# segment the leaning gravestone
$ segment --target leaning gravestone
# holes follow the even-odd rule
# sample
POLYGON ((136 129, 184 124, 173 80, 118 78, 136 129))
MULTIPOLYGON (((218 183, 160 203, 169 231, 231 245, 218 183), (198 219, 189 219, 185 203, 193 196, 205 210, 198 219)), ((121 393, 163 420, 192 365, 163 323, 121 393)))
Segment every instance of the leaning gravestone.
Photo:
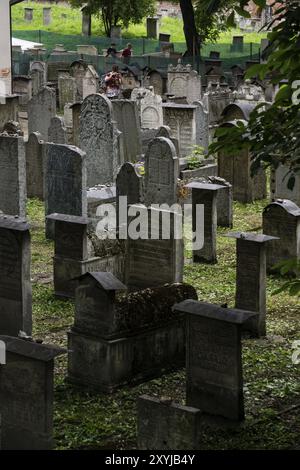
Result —
POLYGON ((43 177, 43 142, 41 139, 41 134, 37 132, 30 134, 28 140, 25 145, 26 161, 26 171, 27 193, 27 197, 31 198, 36 197, 42 200, 44 199, 43 177))
MULTIPOLYGON (((58 213, 70 215, 83 216, 87 215, 86 178, 86 168, 85 153, 76 147, 64 145, 52 144, 47 144, 45 152, 45 165, 44 178, 45 200, 45 216, 49 215, 53 213, 58 213)), ((46 234, 47 238, 53 238, 53 221, 46 219, 46 234)))
POLYGON ((55 91, 48 87, 46 87, 38 91, 38 92, 28 103, 28 134, 35 132, 39 132, 41 135, 43 140, 48 141, 48 130, 51 124, 51 120, 56 114, 56 98, 55 91))
POLYGON ((145 203, 148 207, 152 204, 167 204, 171 206, 177 202, 177 182, 179 171, 179 163, 174 145, 170 140, 163 137, 158 137, 151 142, 145 157, 145 203))
POLYGON ((2 450, 50 450, 54 447, 53 436, 53 411, 54 389, 53 377, 54 373, 54 358, 65 353, 64 349, 54 346, 39 344, 34 342, 8 336, 0 336, 0 341, 4 341, 6 348, 6 364, 0 367, 0 412, 2 416, 2 450))
POLYGON ((29 226, 24 219, 0 215, 0 316, 0 334, 4 334, 13 336, 17 336, 21 330, 30 336, 32 328, 32 311, 31 307, 32 297, 31 291, 30 268, 31 253, 30 250, 30 237, 29 226))
POLYGON ((117 129, 115 123, 112 119, 112 106, 110 101, 103 95, 96 94, 86 97, 81 106, 80 121, 80 147, 86 154, 87 176, 87 186, 90 187, 100 184, 105 184, 113 181, 117 173, 117 169, 123 162, 123 156, 120 147, 120 133, 117 129))
POLYGON ((0 135, 0 211, 8 215, 18 215, 22 217, 26 217, 26 174, 25 151, 23 138, 19 137, 3 136, 0 135))
POLYGON ((51 119, 50 126, 48 132, 48 141, 52 143, 63 144, 67 144, 67 131, 64 122, 63 118, 56 116, 51 119))
POLYGON ((141 127, 144 129, 155 129, 161 127, 163 124, 163 120, 162 99, 159 95, 155 95, 153 90, 151 86, 151 89, 137 88, 132 91, 131 98, 132 100, 136 101, 140 112, 141 127))
POLYGON ((267 245, 266 251, 267 257, 267 271, 271 272, 275 270, 274 266, 283 261, 294 260, 300 260, 300 208, 294 203, 292 201, 279 199, 273 202, 263 209, 263 231, 273 236, 278 237, 278 239, 267 245))

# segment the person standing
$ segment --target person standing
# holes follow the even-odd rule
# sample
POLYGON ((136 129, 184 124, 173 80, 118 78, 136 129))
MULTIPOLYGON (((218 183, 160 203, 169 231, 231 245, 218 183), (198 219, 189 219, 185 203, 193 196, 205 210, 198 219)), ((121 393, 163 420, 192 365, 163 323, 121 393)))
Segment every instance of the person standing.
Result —
POLYGON ((120 90, 122 82, 122 77, 120 73, 119 74, 119 69, 117 65, 113 65, 112 67, 112 71, 107 73, 105 77, 106 90, 106 94, 108 98, 112 99, 116 99, 118 98, 120 94, 120 90))
POLYGON ((115 43, 111 43, 110 47, 107 50, 106 57, 112 56, 110 57, 115 57, 117 53, 116 45, 115 43))

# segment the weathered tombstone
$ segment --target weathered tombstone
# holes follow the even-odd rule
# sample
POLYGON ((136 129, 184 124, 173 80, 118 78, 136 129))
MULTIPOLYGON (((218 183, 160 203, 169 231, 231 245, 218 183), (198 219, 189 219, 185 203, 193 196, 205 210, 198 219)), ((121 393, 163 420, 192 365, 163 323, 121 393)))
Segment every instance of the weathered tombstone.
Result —
POLYGON ((94 94, 98 92, 99 88, 98 81, 99 83, 99 76, 95 69, 92 65, 88 65, 85 75, 83 79, 83 92, 82 99, 83 99, 88 96, 94 94))
POLYGON ((63 118, 56 116, 51 119, 50 126, 48 132, 48 141, 52 143, 63 144, 67 144, 67 133, 64 122, 63 118))
POLYGON ((18 336, 20 329, 30 336, 32 328, 31 291, 30 266, 30 239, 29 226, 24 219, 0 215, 0 321, 0 334, 14 336, 18 336))
POLYGON ((201 101, 196 102, 198 106, 197 113, 197 120, 196 124, 197 128, 197 132, 199 141, 199 145, 204 148, 205 153, 207 153, 210 142, 209 141, 209 117, 208 112, 201 101))
POLYGON ((53 435, 54 368, 54 358, 65 353, 64 349, 51 345, 38 344, 34 342, 8 336, 0 336, 0 340, 4 342, 6 347, 6 364, 1 366, 0 377, 0 412, 2 416, 2 450, 50 450, 54 448, 53 435))
POLYGON ((141 205, 137 205, 129 207, 128 228, 129 232, 131 223, 135 225, 133 213, 140 213, 146 222, 141 228, 140 237, 136 239, 131 237, 129 233, 126 241, 125 276, 125 283, 129 290, 139 290, 144 288, 161 286, 168 283, 182 282, 183 272, 183 243, 181 229, 182 231, 182 215, 178 213, 156 208, 147 208, 141 205), (168 235, 166 238, 166 225, 168 231, 168 235))
POLYGON ((124 158, 126 162, 135 162, 142 153, 141 140, 141 132, 138 111, 136 102, 129 100, 112 100, 113 110, 113 117, 116 122, 118 130, 122 132, 124 147, 124 158))
POLYGON ((200 127, 199 128, 198 112, 199 108, 198 104, 188 105, 190 104, 163 103, 164 124, 170 127, 172 138, 177 139, 179 143, 180 157, 185 157, 191 154, 193 149, 197 145, 201 145, 202 141, 201 140, 202 138, 199 133, 200 127))
POLYGON ((72 114, 72 144, 78 147, 80 147, 80 120, 81 108, 82 102, 78 102, 70 106, 72 114))
POLYGON ((158 38, 159 30, 159 18, 157 17, 148 17, 146 21, 147 33, 147 38, 152 39, 156 39, 158 38))
POLYGON ((159 127, 163 125, 163 119, 162 98, 158 95, 154 95, 153 89, 137 88, 133 90, 131 95, 131 99, 137 102, 139 108, 141 121, 141 127, 145 129, 154 129, 159 127))
POLYGON ((172 313, 172 307, 176 302, 189 298, 197 299, 197 294, 191 286, 184 284, 167 285, 160 288, 130 294, 122 299, 118 298, 116 293, 127 288, 114 276, 108 272, 95 272, 84 275, 79 278, 75 296, 75 319, 74 324, 68 336, 69 359, 68 364, 68 381, 101 392, 111 392, 116 388, 128 383, 141 382, 151 378, 160 376, 164 371, 181 367, 184 362, 184 354, 185 339, 183 314, 172 313))
POLYGON ((126 162, 121 166, 116 179, 116 213, 117 219, 116 226, 118 230, 119 225, 119 221, 123 219, 120 216, 119 211, 123 211, 126 210, 127 215, 127 209, 129 205, 137 204, 141 203, 142 199, 142 178, 137 172, 135 167, 132 163, 126 162), (126 197, 125 205, 123 206, 120 197, 126 197))
MULTIPOLYGON (((216 245, 217 223, 217 192, 223 189, 223 185, 192 182, 185 186, 192 189, 192 228, 194 233, 196 233, 198 227, 203 230, 203 247, 195 250, 193 250, 193 262, 217 263, 216 245), (196 220, 200 215, 200 206, 202 206, 202 210, 204 214, 203 225, 199 227, 199 221, 196 220)), ((198 241, 200 238, 200 234, 196 234, 198 241)))
POLYGON ((28 103, 28 133, 39 132, 41 135, 43 140, 47 141, 48 137, 48 130, 50 126, 51 119, 56 116, 56 98, 55 93, 50 87, 46 87, 40 90, 28 103))
POLYGON ((267 272, 271 272, 275 270, 274 266, 283 261, 291 260, 293 259, 300 260, 300 208, 294 203, 292 201, 279 199, 266 206, 263 211, 263 232, 279 238, 266 246, 267 265, 267 272))
POLYGON ((232 187, 230 183, 219 177, 215 176, 209 176, 208 181, 209 183, 216 184, 223 186, 223 189, 219 188, 217 195, 217 225, 221 227, 227 227, 231 228, 233 225, 233 206, 232 187))
POLYGON ((48 26, 51 22, 51 7, 43 7, 43 25, 48 26))
MULTIPOLYGON (((16 95, 5 96, 5 98, 3 98, 2 91, 0 91, 0 133, 2 130, 4 125, 9 121, 18 121, 19 101, 19 97, 20 96, 16 95)), ((1 81, 1 74, 0 77, 0 84, 4 82, 1 81)))
POLYGON ((115 179, 117 172, 117 168, 124 162, 121 148, 120 133, 117 129, 115 123, 112 119, 112 104, 105 95, 96 94, 86 97, 81 106, 80 121, 80 148, 86 152, 87 180, 87 186, 91 187, 98 184, 105 184, 111 182, 115 179))
POLYGON ((91 18, 91 14, 88 10, 87 5, 86 5, 81 8, 82 16, 82 34, 85 36, 91 36, 91 22, 92 24, 91 18))
POLYGON ((40 134, 37 132, 30 134, 28 140, 25 144, 26 166, 26 175, 27 193, 27 197, 31 198, 36 197, 44 201, 44 179, 43 172, 44 174, 43 165, 43 142, 40 134))
POLYGON ((168 94, 172 95, 179 98, 186 98, 187 103, 191 104, 195 101, 201 100, 201 77, 196 71, 192 70, 191 64, 186 66, 181 63, 181 59, 180 58, 176 67, 171 64, 168 68, 168 94))
MULTIPOLYGON (((76 147, 56 144, 46 144, 45 149, 44 183, 45 199, 45 216, 56 213, 79 216, 85 216, 87 212, 86 183, 86 170, 85 153, 76 147)), ((53 224, 51 220, 46 219, 46 234, 47 238, 53 238, 53 224)))
POLYGON ((147 75, 145 81, 145 85, 147 82, 147 86, 151 86, 152 87, 155 94, 161 96, 165 94, 167 87, 167 74, 165 71, 157 70, 151 70, 147 75))
POLYGON ((71 104, 75 103, 76 99, 76 85, 75 78, 70 76, 68 73, 64 73, 59 75, 58 80, 59 102, 60 109, 63 109, 66 104, 71 104))
POLYGON ((145 157, 145 203, 148 207, 152 204, 167 204, 171 206, 177 202, 177 181, 179 170, 179 163, 174 145, 170 140, 163 137, 158 137, 151 142, 145 157))
POLYGON ((259 314, 256 322, 252 325, 251 332, 254 337, 266 336, 266 243, 277 239, 275 237, 262 234, 234 232, 226 236, 236 239, 237 264, 236 269, 236 288, 235 307, 239 309, 253 311, 259 314))
POLYGON ((34 12, 33 8, 25 7, 24 10, 24 20, 28 22, 31 22, 33 19, 33 10, 34 12))
POLYGON ((242 326, 247 327, 252 320, 258 316, 255 312, 223 308, 216 305, 192 300, 187 300, 174 306, 174 310, 185 313, 187 317, 187 360, 186 405, 200 409, 205 413, 222 417, 234 421, 243 421, 244 415, 241 337, 242 326))
MULTIPOLYGON (((245 203, 249 203, 255 200, 265 198, 266 194, 266 178, 265 171, 261 168, 253 177, 251 174, 251 156, 247 148, 239 151, 236 155, 228 155, 222 152, 218 152, 218 176, 223 178, 231 184, 233 189, 233 199, 245 203)), ((228 123, 221 126, 222 127, 227 127, 235 125, 235 124, 228 123)))
POLYGON ((243 52, 244 42, 244 36, 233 36, 232 41, 231 51, 234 52, 243 52))
POLYGON ((26 217, 26 174, 25 151, 23 137, 18 137, 6 136, 2 135, 0 138, 0 211, 8 215, 17 215, 22 217, 26 217))
MULTIPOLYGON (((76 87, 76 100, 80 101, 87 97, 88 95, 98 93, 98 85, 99 77, 94 67, 88 64, 82 60, 78 60, 73 62, 70 67, 70 75, 75 79, 76 87)), ((91 48, 95 46, 77 46, 81 49, 79 53, 82 54, 92 54, 91 48), (82 49, 85 48, 85 50, 82 49)), ((97 48, 94 48, 94 55, 98 54, 97 48)))
POLYGON ((87 233, 88 227, 88 218, 61 214, 52 214, 46 218, 54 224, 54 240, 55 244, 53 261, 54 271, 54 286, 55 296, 59 298, 70 298, 74 297, 75 290, 77 285, 76 278, 85 273, 91 271, 96 271, 101 269, 98 257, 89 258, 88 253, 87 233))
POLYGON ((187 321, 186 344, 187 353, 186 366, 187 370, 186 379, 186 405, 180 405, 170 400, 153 398, 146 395, 139 397, 137 405, 138 417, 137 425, 138 443, 138 448, 147 450, 154 449, 180 450, 187 449, 199 449, 204 433, 227 429, 234 429, 244 417, 241 329, 249 324, 258 314, 251 312, 223 308, 215 305, 188 299, 174 305, 173 310, 178 313, 185 314, 187 321))

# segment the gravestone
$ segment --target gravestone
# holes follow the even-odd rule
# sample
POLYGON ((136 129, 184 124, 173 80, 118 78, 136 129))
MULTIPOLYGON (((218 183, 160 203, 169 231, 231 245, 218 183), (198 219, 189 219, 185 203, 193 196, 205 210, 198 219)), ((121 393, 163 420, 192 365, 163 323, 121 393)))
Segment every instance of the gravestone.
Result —
POLYGON ((198 107, 197 112, 197 122, 196 122, 198 138, 199 140, 199 145, 204 148, 204 152, 207 153, 210 142, 209 139, 209 116, 208 112, 205 108, 204 104, 200 101, 197 102, 198 107))
POLYGON ((86 97, 81 106, 80 121, 80 147, 86 154, 87 178, 87 186, 90 187, 100 184, 105 184, 111 182, 115 179, 117 173, 117 169, 123 162, 123 155, 120 138, 121 134, 117 129, 112 117, 112 106, 110 101, 104 95, 97 94, 86 97))
POLYGON ((192 65, 186 65, 186 66, 181 63, 181 59, 179 59, 178 64, 175 68, 171 63, 168 68, 168 94, 176 97, 177 98, 186 98, 187 103, 191 104, 195 101, 201 100, 201 92, 202 88, 201 83, 201 76, 194 70, 192 70, 192 65))
POLYGON ((158 39, 159 29, 159 18, 157 17, 148 17, 146 21, 147 33, 147 38, 152 39, 158 39))
POLYGON ((124 148, 124 158, 126 162, 135 162, 142 153, 141 138, 141 131, 138 110, 136 102, 129 100, 112 100, 113 110, 113 117, 116 122, 118 130, 122 133, 124 148))
POLYGON ((208 181, 209 183, 221 185, 223 188, 218 190, 217 195, 217 225, 221 227, 227 227, 231 228, 233 225, 233 205, 232 188, 231 184, 226 181, 222 178, 215 176, 209 176, 208 181))
POLYGON ((158 128, 164 124, 163 119, 162 99, 159 95, 155 95, 153 89, 137 88, 132 91, 131 99, 137 102, 140 114, 141 124, 142 129, 154 129, 158 128))
POLYGON ((168 283, 182 282, 183 270, 183 243, 181 229, 182 231, 182 215, 177 212, 154 208, 147 209, 144 205, 136 205, 129 208, 128 227, 129 233, 126 241, 125 274, 125 283, 129 290, 137 290, 141 289, 161 286, 168 283), (136 239, 130 236, 130 225, 135 219, 134 212, 141 214, 146 223, 142 224, 140 237, 136 239), (166 238, 166 225, 168 233, 166 238))
POLYGON ((233 36, 232 40, 231 51, 234 52, 243 52, 244 44, 244 36, 233 36))
POLYGON ((8 215, 18 215, 22 217, 26 217, 26 174, 25 151, 23 137, 18 137, 6 136, 2 135, 0 138, 0 211, 8 215))
POLYGON ((43 143, 42 138, 40 133, 36 132, 30 134, 28 140, 25 144, 26 166, 27 197, 31 198, 36 197, 44 201, 44 181, 43 158, 43 143))
MULTIPOLYGON (((45 197, 45 215, 47 216, 56 212, 63 214, 81 216, 85 216, 87 212, 86 183, 86 168, 85 153, 77 147, 55 144, 46 144, 45 149, 44 185, 45 197)), ((46 237, 53 239, 53 224, 51 220, 46 219, 46 237)))
MULTIPOLYGON (((264 169, 259 169, 257 173, 253 176, 251 174, 251 156, 247 148, 238 151, 235 155, 228 155, 221 151, 218 154, 218 176, 225 179, 227 181, 232 185, 233 193, 233 199, 243 203, 250 203, 258 199, 262 199, 266 197, 266 177, 264 169)), ((226 123, 220 127, 231 127, 237 124, 226 123)))
POLYGON ((262 234, 234 232, 226 236, 236 239, 236 251, 237 255, 236 276, 236 290, 235 305, 237 309, 247 310, 259 313, 257 320, 252 326, 250 331, 254 337, 266 336, 266 244, 276 239, 275 237, 262 234))
POLYGON ((124 215, 123 213, 126 209, 126 217, 127 215, 127 209, 129 205, 137 204, 141 203, 143 190, 142 185, 142 177, 138 173, 135 167, 132 163, 126 162, 121 166, 116 179, 116 215, 117 219, 116 226, 118 230, 120 220, 122 224, 124 215), (123 198, 126 197, 126 202, 124 199, 124 205, 122 204, 122 200, 119 198, 123 198))
POLYGON ((152 87, 155 94, 160 96, 164 95, 167 89, 167 75, 164 71, 158 70, 150 70, 147 75, 145 79, 145 86, 147 83, 147 86, 152 87))
POLYGON ((50 126, 51 119, 56 116, 56 98, 54 90, 48 87, 46 87, 38 91, 38 92, 28 103, 28 134, 35 132, 39 132, 41 135, 43 140, 48 141, 48 130, 50 126))
POLYGON ((187 318, 187 354, 186 405, 200 409, 205 413, 222 417, 234 421, 243 421, 244 415, 241 337, 242 326, 246 327, 258 315, 250 311, 239 310, 224 308, 212 304, 190 300, 186 300, 174 306, 174 310, 185 313, 187 318))
POLYGON ((151 142, 145 157, 145 203, 148 207, 152 204, 167 204, 171 206, 177 202, 177 180, 179 172, 179 162, 177 157, 175 148, 172 142, 164 137, 158 137, 151 142))
POLYGON ((72 144, 78 147, 80 147, 80 124, 81 102, 78 102, 70 106, 72 114, 72 144))
MULTIPOLYGON (((19 97, 18 95, 14 95, 6 96, 4 100, 2 96, 1 95, 2 91, 0 91, 0 132, 2 132, 3 126, 9 121, 18 121, 19 103, 19 97)), ((1 72, 0 75, 0 84, 4 82, 1 79, 1 72)))
POLYGON ((43 7, 43 25, 48 26, 51 22, 51 7, 43 7))
POLYGON ((197 229, 203 230, 203 247, 193 250, 193 262, 217 263, 216 245, 217 225, 217 195, 218 191, 223 190, 223 185, 192 182, 185 186, 192 189, 192 228, 197 240, 201 239, 197 229), (199 220, 197 220, 200 216, 200 206, 202 206, 202 210, 204 215, 203 220, 203 225, 199 224, 199 220))
POLYGON ((50 126, 48 132, 48 141, 52 143, 63 144, 67 144, 67 132, 65 126, 64 121, 62 117, 61 117, 56 116, 51 119, 50 126))
POLYGON ((190 104, 163 103, 164 124, 171 128, 171 137, 178 140, 179 143, 180 157, 185 157, 191 154, 196 145, 201 145, 203 136, 201 136, 199 132, 200 128, 198 124, 199 123, 198 114, 199 108, 198 104, 188 105, 190 104))
POLYGON ((267 272, 271 272, 275 270, 274 266, 283 261, 286 261, 294 259, 300 260, 300 208, 294 203, 292 201, 279 199, 266 206, 263 211, 263 232, 279 238, 266 246, 267 266, 267 272))
POLYGON ((0 368, 0 412, 2 416, 2 450, 50 450, 54 448, 53 435, 54 365, 54 358, 65 353, 64 349, 54 346, 46 345, 7 336, 0 336, 0 341, 4 341, 6 348, 6 364, 0 368))
POLYGON ((33 8, 25 7, 24 10, 24 20, 28 22, 31 22, 33 19, 33 10, 34 12, 33 8))
POLYGON ((1 268, 0 273, 0 334, 18 336, 20 329, 30 336, 32 328, 31 291, 30 266, 31 255, 30 250, 30 237, 29 226, 24 219, 0 215, 0 264, 1 268))
POLYGON ((68 73, 64 73, 59 75, 58 80, 59 101, 59 105, 60 109, 64 108, 66 104, 71 104, 75 103, 76 99, 76 85, 75 78, 70 76, 68 73))
POLYGON ((91 36, 91 22, 92 24, 91 18, 91 14, 86 7, 82 7, 81 9, 82 15, 82 34, 85 36, 91 36))

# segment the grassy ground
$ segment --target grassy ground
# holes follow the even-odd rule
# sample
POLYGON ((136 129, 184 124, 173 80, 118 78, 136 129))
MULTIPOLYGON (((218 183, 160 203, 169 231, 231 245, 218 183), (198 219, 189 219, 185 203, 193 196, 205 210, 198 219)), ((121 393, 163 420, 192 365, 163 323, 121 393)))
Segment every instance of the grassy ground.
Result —
MULTIPOLYGON (((42 15, 42 10, 46 3, 40 4, 33 2, 16 4, 12 9, 12 20, 13 30, 37 30, 41 29, 45 31, 74 35, 81 34, 81 12, 77 9, 73 9, 67 6, 51 5, 52 9, 52 23, 48 26, 43 26, 42 15), (30 24, 24 20, 24 7, 29 7, 34 8, 33 16, 33 20, 30 24)), ((182 23, 180 19, 166 17, 161 19, 160 31, 170 33, 172 42, 184 42, 182 23)), ((123 31, 123 36, 127 38, 141 38, 146 36, 145 20, 143 24, 135 25, 130 25, 129 29, 123 31)), ((104 36, 104 31, 100 20, 95 16, 92 22, 92 35, 104 36)), ((266 34, 254 33, 247 33, 245 36, 245 42, 250 43, 250 42, 259 43, 261 38, 266 36, 266 34)), ((232 36, 241 32, 234 30, 227 33, 222 33, 219 42, 225 44, 232 42, 232 36)))
MULTIPOLYGON (((226 432, 203 436, 202 449, 293 449, 300 446, 300 390, 299 379, 300 365, 293 365, 291 359, 291 342, 300 338, 299 316, 300 312, 299 299, 283 294, 272 296, 272 291, 281 285, 284 280, 269 276, 267 291, 267 338, 258 340, 243 340, 244 388, 246 415, 245 424, 238 430, 230 434, 226 432)), ((102 394, 97 395, 82 391, 75 390, 65 382, 66 370, 66 358, 59 358, 56 365, 54 430, 58 449, 133 449, 136 445, 136 398, 144 392, 157 397, 163 396, 172 398, 178 402, 184 403, 185 375, 184 369, 133 388, 126 387, 109 396, 102 394)), ((53 243, 45 241, 43 221, 44 211, 42 203, 36 200, 29 200, 28 211, 32 226, 32 263, 34 336, 59 345, 66 346, 66 333, 73 321, 74 308, 73 303, 55 300, 51 278, 52 270, 51 258, 53 251, 53 243)), ((234 303, 235 281, 235 241, 222 237, 228 230, 218 229, 218 264, 212 266, 185 264, 185 281, 194 285, 198 292, 200 300, 216 303, 227 302, 232 307, 234 303)), ((259 230, 261 226, 261 211, 268 201, 262 201, 249 205, 234 204, 234 229, 246 230, 259 230)))

